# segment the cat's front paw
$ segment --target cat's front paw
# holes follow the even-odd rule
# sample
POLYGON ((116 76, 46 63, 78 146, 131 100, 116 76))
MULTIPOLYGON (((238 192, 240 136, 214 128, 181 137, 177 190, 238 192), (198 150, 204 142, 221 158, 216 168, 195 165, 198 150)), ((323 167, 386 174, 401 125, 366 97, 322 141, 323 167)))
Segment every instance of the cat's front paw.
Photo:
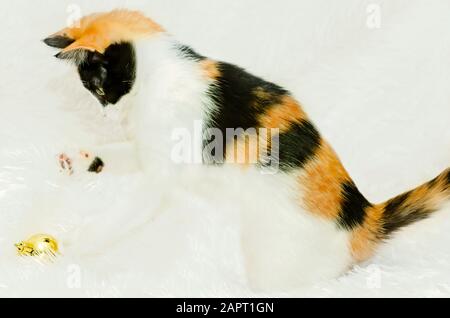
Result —
POLYGON ((94 155, 90 152, 82 150, 77 153, 76 155, 70 156, 65 153, 58 154, 58 161, 60 172, 64 173, 70 176, 74 174, 74 172, 82 172, 101 173, 105 165, 103 161, 100 157, 94 155))
POLYGON ((80 153, 82 157, 83 158, 88 162, 90 162, 87 169, 88 172, 97 173, 103 172, 102 171, 104 167, 104 163, 103 160, 99 157, 98 156, 94 156, 88 152, 84 151, 81 151, 80 153))

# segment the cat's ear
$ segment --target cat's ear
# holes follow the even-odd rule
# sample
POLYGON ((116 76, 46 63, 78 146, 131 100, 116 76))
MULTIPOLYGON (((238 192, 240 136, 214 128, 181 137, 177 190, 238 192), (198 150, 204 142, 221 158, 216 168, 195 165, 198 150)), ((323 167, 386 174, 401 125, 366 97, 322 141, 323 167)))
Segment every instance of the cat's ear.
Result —
POLYGON ((55 34, 55 35, 50 36, 43 40, 44 43, 51 47, 62 49, 66 48, 67 47, 74 42, 76 41, 66 35, 55 34))
POLYGON ((43 40, 44 43, 51 47, 62 49, 64 49, 54 56, 58 58, 70 60, 74 61, 78 64, 84 60, 87 54, 87 52, 78 45, 74 45, 77 41, 67 34, 69 33, 62 30, 50 36, 43 40))
POLYGON ((85 36, 75 41, 63 49, 62 51, 55 55, 57 58, 71 60, 78 64, 82 63, 86 61, 88 57, 98 59, 98 61, 90 61, 93 62, 101 62, 102 57, 105 50, 105 46, 101 38, 93 36, 85 36), (94 54, 88 54, 92 52, 94 54))
POLYGON ((55 57, 59 59, 67 60, 73 62, 77 65, 79 65, 87 61, 89 54, 90 51, 85 49, 79 48, 80 49, 76 49, 67 51, 62 51, 56 54, 55 57))
POLYGON ((62 51, 55 55, 57 58, 71 61, 78 65, 86 62, 92 64, 98 64, 107 65, 108 63, 104 55, 98 52, 87 49, 81 48, 76 49, 67 51, 62 51))

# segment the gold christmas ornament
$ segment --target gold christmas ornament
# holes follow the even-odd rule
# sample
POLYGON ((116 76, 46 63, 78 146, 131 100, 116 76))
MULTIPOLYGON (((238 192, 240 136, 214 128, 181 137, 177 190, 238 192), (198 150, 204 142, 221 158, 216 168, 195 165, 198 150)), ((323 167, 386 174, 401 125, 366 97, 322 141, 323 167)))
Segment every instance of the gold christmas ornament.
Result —
POLYGON ((49 256, 55 256, 58 252, 58 244, 55 238, 47 234, 37 234, 32 236, 26 240, 15 244, 19 255, 24 256, 42 256, 40 255, 49 256))

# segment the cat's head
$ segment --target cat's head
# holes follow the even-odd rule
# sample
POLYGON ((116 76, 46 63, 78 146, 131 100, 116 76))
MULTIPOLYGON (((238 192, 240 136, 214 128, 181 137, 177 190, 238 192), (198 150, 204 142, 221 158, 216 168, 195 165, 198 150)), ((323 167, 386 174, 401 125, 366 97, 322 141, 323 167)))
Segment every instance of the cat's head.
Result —
POLYGON ((110 12, 93 14, 82 18, 71 27, 66 28, 48 37, 43 41, 49 46, 62 49, 55 57, 73 62, 76 66, 83 86, 92 93, 103 106, 116 103, 125 95, 130 92, 135 81, 136 67, 136 57, 133 43, 140 38, 149 36, 163 31, 161 27, 138 12, 125 10, 115 10, 110 12))

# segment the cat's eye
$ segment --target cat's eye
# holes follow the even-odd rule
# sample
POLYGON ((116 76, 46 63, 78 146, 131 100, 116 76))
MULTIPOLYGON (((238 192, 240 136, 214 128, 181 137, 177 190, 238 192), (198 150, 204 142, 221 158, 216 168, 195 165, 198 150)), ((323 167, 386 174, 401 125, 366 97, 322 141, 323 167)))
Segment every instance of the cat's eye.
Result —
POLYGON ((97 87, 96 92, 99 96, 104 96, 105 94, 104 90, 102 89, 104 88, 98 88, 97 87))

